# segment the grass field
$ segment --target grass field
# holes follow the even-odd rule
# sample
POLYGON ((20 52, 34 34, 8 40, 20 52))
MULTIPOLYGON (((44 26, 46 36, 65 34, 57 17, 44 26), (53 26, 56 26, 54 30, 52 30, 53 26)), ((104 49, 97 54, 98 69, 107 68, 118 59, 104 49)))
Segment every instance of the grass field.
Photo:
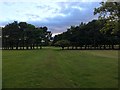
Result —
POLYGON ((78 87, 79 88, 117 88, 118 84, 118 51, 107 50, 109 51, 103 50, 100 51, 96 50, 82 50, 84 51, 78 50, 60 50, 59 48, 47 47, 40 50, 13 50, 9 51, 7 50, 3 50, 3 80, 3 88, 53 88, 68 88, 66 87, 74 88, 78 87))

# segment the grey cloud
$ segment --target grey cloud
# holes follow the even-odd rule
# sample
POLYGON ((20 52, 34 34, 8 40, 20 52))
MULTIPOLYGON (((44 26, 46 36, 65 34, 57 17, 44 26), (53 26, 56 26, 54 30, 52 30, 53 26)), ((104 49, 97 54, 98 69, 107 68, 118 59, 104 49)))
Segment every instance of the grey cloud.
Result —
MULTIPOLYGON (((50 17, 45 19, 48 21, 30 21, 30 20, 26 22, 36 25, 34 26, 47 26, 49 29, 50 31, 51 29, 52 33, 57 33, 66 31, 68 27, 70 27, 72 25, 77 25, 81 23, 82 22, 87 22, 95 18, 96 18, 98 17, 93 15, 93 10, 94 8, 99 6, 99 3, 98 2, 96 3, 91 2, 91 3, 73 2, 58 2, 60 3, 56 3, 60 6, 61 10, 58 12, 67 16, 63 16, 59 15, 52 18, 50 17), (84 9, 82 10, 77 9, 79 8, 71 8, 74 6, 79 7, 84 9)), ((27 14, 26 15, 31 17, 32 18, 36 18, 40 16, 32 14, 27 14)), ((47 8, 52 9, 48 6, 46 6, 44 7, 40 5, 39 5, 35 8, 41 8, 41 9, 46 7, 47 8)), ((3 25, 6 23, 0 23, 1 26, 1 24, 3 25)), ((57 9, 56 11, 58 11, 57 9)))
POLYGON ((90 3, 85 5, 83 3, 83 5, 80 3, 75 3, 77 2, 71 3, 66 2, 68 3, 63 2, 65 3, 59 3, 60 7, 61 5, 61 9, 60 13, 62 13, 66 15, 67 16, 61 16, 59 15, 55 17, 51 18, 47 18, 47 21, 39 22, 41 21, 34 21, 34 22, 32 21, 30 22, 37 26, 46 26, 54 33, 56 33, 66 31, 66 29, 72 25, 77 25, 81 23, 82 22, 87 22, 95 18, 96 18, 98 17, 93 15, 93 9, 98 5, 94 5, 90 3), (77 6, 83 8, 85 8, 85 10, 83 10, 83 11, 76 8, 72 8, 72 6, 77 6), (65 5, 68 5, 66 8, 65 5))

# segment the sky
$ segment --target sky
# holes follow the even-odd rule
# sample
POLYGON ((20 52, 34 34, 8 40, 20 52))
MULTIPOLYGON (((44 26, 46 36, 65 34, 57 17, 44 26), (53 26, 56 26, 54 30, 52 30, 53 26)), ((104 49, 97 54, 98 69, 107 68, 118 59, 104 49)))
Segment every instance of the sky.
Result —
POLYGON ((53 36, 60 33, 65 31, 71 26, 79 25, 81 22, 85 22, 86 23, 94 19, 97 19, 98 17, 98 15, 94 15, 93 13, 95 8, 100 6, 100 1, 96 2, 95 2, 91 0, 71 0, 73 1, 67 0, 52 0, 54 1, 46 0, 42 1, 38 0, 32 1, 34 0, 28 1, 30 2, 23 0, 25 1, 19 1, 19 2, 14 0, 14 1, 2 0, 2 1, 0 0, 0 27, 2 27, 9 23, 14 22, 12 21, 25 22, 35 25, 37 27, 43 26, 47 26, 49 30, 53 33, 53 36))

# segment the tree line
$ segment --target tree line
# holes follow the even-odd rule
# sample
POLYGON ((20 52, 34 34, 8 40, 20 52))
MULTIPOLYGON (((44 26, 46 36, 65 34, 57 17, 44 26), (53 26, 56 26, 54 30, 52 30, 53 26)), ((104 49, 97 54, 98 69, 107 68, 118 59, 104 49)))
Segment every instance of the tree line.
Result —
POLYGON ((56 46, 58 46, 62 47, 63 50, 65 46, 66 47, 68 47, 65 49, 91 49, 89 50, 96 49, 120 49, 120 34, 116 33, 118 34, 111 34, 111 32, 110 31, 106 31, 106 33, 102 33, 101 30, 103 27, 106 21, 104 20, 91 20, 93 21, 86 23, 88 24, 82 23, 78 26, 72 26, 68 29, 66 30, 68 31, 61 33, 63 34, 56 35, 54 38, 53 44, 56 46))
POLYGON ((105 49, 120 49, 120 28, 119 30, 120 22, 120 2, 100 2, 101 6, 97 8, 94 9, 94 15, 99 14, 98 20, 92 20, 92 21, 87 23, 87 24, 82 22, 79 26, 71 26, 67 31, 55 36, 53 44, 57 46, 63 47, 61 48, 64 49, 64 47, 67 47, 68 50, 70 46, 72 50, 73 49, 105 49))
MULTIPOLYGON (((99 15, 98 19, 90 21, 91 22, 85 23, 81 22, 80 24, 76 26, 72 26, 69 28, 64 32, 61 34, 55 35, 55 36, 52 42, 51 41, 52 37, 51 38, 52 34, 50 30, 49 32, 48 29, 46 26, 42 27, 35 27, 34 25, 26 23, 27 22, 19 22, 15 21, 12 23, 8 24, 3 28, 2 29, 2 49, 41 49, 43 45, 50 45, 51 42, 52 44, 54 46, 58 46, 63 48, 61 49, 79 49, 83 50, 84 48, 86 50, 91 49, 89 50, 96 49, 104 50, 107 49, 120 49, 120 28, 119 30, 120 22, 120 2, 100 2, 101 6, 97 8, 94 9, 94 15, 99 14, 99 15)), ((1 40, 1 36, 0 38, 1 40)))
POLYGON ((14 22, 7 25, 3 28, 2 29, 2 49, 41 49, 42 47, 42 45, 48 45, 49 42, 51 38, 52 33, 51 32, 50 30, 49 32, 46 26, 44 27, 35 27, 34 25, 26 23, 27 22, 19 22, 19 23, 16 21, 14 21, 14 22))

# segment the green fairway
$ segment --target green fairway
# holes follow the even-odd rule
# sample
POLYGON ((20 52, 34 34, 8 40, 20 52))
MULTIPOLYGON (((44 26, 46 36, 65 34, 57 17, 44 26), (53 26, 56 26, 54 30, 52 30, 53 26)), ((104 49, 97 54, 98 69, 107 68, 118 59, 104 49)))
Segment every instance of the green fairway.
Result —
POLYGON ((64 87, 77 88, 75 87, 82 88, 117 88, 118 84, 118 51, 112 50, 85 50, 61 50, 58 48, 51 47, 47 47, 40 50, 10 50, 12 51, 7 50, 3 50, 3 57, 2 61, 3 65, 3 84, 3 88, 53 88, 60 88, 64 87))

